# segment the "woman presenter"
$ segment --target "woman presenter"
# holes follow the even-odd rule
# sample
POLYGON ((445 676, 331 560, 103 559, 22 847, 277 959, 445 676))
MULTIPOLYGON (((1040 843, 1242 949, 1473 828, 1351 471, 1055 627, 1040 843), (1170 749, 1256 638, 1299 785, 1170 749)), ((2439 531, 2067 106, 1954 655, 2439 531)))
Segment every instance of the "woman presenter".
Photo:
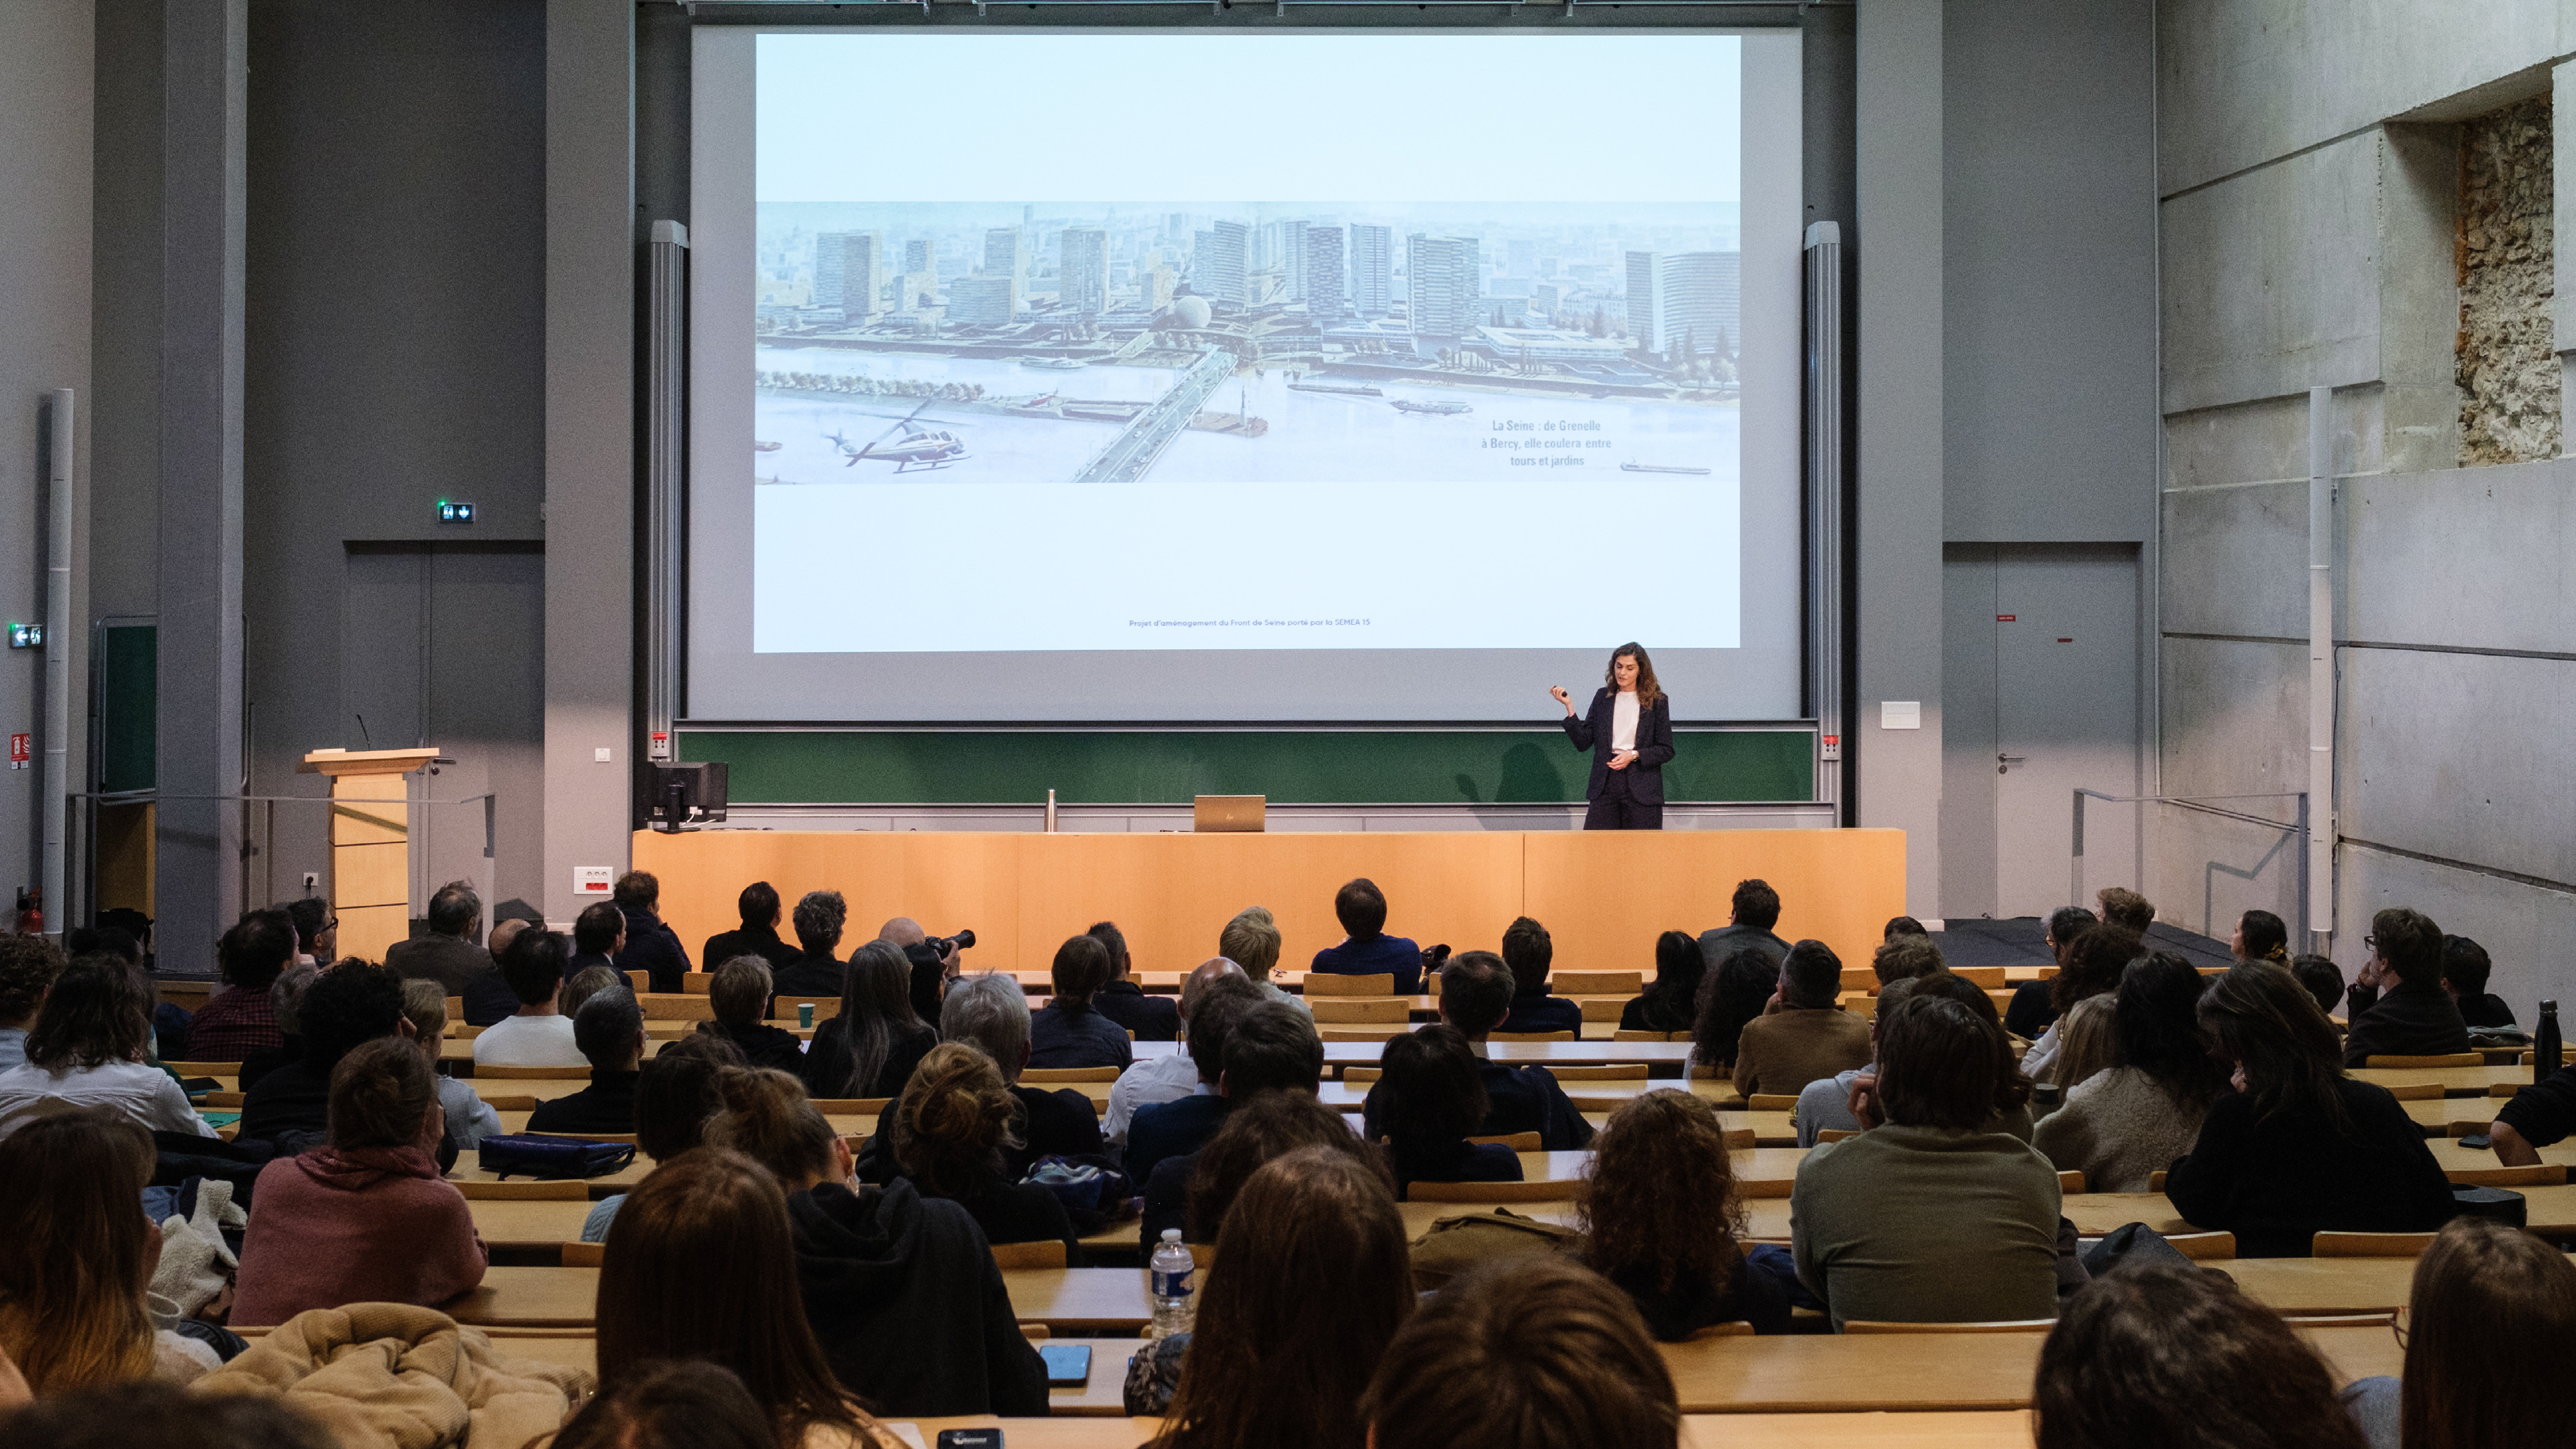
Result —
POLYGON ((1587 792, 1586 829, 1662 829, 1664 794, 1661 768, 1674 754, 1668 697, 1660 690, 1648 655, 1637 643, 1619 645, 1611 657, 1603 688, 1596 692, 1587 714, 1577 715, 1568 691, 1560 685, 1548 691, 1568 711, 1563 726, 1575 749, 1592 751, 1593 765, 1587 792))

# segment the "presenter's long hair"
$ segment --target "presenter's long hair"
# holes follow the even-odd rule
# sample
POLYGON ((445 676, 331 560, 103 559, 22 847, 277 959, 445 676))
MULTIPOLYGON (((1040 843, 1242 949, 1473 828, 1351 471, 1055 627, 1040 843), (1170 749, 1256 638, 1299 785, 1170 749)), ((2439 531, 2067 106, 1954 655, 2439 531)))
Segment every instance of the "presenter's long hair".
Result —
POLYGON ((1632 641, 1615 648, 1605 668, 1605 687, 1615 696, 1618 692, 1615 669, 1618 659, 1624 656, 1633 658, 1637 665, 1636 694, 1640 710, 1650 710, 1663 696, 1649 656, 1640 644, 1632 641))

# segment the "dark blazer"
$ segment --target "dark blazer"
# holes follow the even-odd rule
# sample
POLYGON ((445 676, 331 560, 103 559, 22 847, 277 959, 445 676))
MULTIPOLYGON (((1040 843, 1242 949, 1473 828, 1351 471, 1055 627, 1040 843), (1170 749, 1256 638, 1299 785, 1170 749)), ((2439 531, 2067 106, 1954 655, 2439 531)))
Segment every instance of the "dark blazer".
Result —
POLYGON ((674 932, 655 915, 643 911, 623 910, 626 926, 626 946, 613 963, 619 971, 647 971, 653 992, 666 994, 681 992, 683 975, 693 969, 684 946, 674 932))
MULTIPOLYGON (((1636 736, 1637 757, 1626 769, 1631 800, 1641 803, 1662 803, 1665 797, 1660 767, 1674 757, 1669 695, 1640 710, 1636 736)), ((1593 766, 1586 793, 1587 801, 1600 798, 1610 773, 1615 705, 1615 694, 1606 686, 1597 691, 1586 716, 1565 718, 1561 723, 1574 748, 1593 752, 1593 766)))
POLYGON ((2470 1048, 2466 1024, 2449 994, 2439 984, 2401 984, 2382 995, 2374 988, 2356 983, 2347 990, 2349 1028, 2344 1045, 2344 1066, 2362 1067, 2370 1055, 2439 1055, 2464 1052, 2470 1048))
POLYGON ((1134 1035, 1137 1041, 1178 1041, 1180 1025, 1175 997, 1146 994, 1132 979, 1121 979, 1106 984, 1094 995, 1094 1009, 1134 1035))
POLYGON ((527 1130, 532 1133, 620 1134, 635 1132, 635 1100, 639 1075, 638 1071, 609 1072, 593 1069, 588 1088, 539 1103, 529 1118, 527 1130))
POLYGON ((1227 1098, 1210 1094, 1184 1097, 1170 1102, 1140 1106, 1131 1123, 1124 1158, 1124 1170, 1132 1183, 1147 1184, 1158 1164, 1167 1158, 1196 1154, 1224 1124, 1233 1102, 1227 1098))
POLYGON ((764 960, 774 972, 795 964, 801 953, 798 947, 784 942, 772 927, 740 927, 710 936, 703 944, 700 959, 706 972, 713 972, 730 960, 744 956, 755 956, 764 960))
POLYGON ((487 948, 456 937, 433 933, 394 944, 385 953, 384 966, 401 978, 437 980, 447 995, 463 995, 478 978, 494 973, 495 963, 487 948))

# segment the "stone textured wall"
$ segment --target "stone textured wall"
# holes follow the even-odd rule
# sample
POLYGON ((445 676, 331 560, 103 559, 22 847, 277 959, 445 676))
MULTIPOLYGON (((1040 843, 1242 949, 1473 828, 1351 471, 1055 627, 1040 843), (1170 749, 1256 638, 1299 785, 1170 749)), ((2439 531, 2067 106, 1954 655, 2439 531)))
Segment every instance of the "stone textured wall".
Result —
POLYGON ((2553 250, 2552 109, 2549 97, 2540 95, 2470 121, 2461 127, 2457 255, 2460 317, 2457 357, 2460 390, 2460 464, 2467 467, 2555 458, 2561 438, 2561 378, 2552 342, 2553 250))

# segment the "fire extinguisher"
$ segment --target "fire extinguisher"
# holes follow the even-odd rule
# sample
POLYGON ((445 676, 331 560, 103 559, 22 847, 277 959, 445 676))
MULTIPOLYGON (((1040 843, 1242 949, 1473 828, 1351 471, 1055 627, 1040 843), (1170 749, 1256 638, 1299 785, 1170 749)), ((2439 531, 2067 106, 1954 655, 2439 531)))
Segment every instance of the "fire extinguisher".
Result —
POLYGON ((43 915, 41 907, 41 892, 39 888, 22 888, 18 895, 16 929, 19 934, 28 936, 41 935, 43 931, 43 915))

